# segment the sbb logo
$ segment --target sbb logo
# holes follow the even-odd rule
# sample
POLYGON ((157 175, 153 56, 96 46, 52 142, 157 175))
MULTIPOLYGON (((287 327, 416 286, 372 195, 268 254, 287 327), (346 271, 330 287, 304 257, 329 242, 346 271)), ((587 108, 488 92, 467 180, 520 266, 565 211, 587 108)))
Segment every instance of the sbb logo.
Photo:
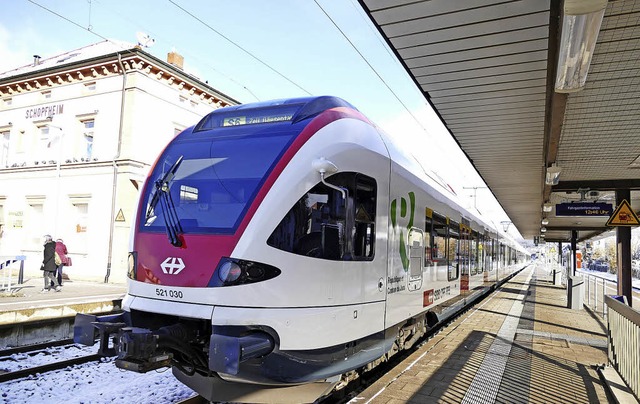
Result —
POLYGON ((177 275, 183 270, 185 266, 182 259, 178 257, 168 257, 162 262, 161 267, 163 273, 171 275, 177 275))
POLYGON ((435 290, 431 289, 423 292, 423 307, 425 307, 429 306, 434 303, 434 291, 435 290))

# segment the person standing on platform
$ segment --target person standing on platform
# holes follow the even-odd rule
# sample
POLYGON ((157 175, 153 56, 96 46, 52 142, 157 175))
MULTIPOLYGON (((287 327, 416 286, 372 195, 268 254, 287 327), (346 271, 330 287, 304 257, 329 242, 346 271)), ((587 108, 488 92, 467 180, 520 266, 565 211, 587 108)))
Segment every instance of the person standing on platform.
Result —
POLYGON ((58 293, 61 289, 55 275, 56 271, 55 252, 56 243, 52 239, 51 235, 45 235, 44 238, 45 242, 44 243, 43 260, 41 268, 43 272, 44 282, 44 287, 41 292, 48 292, 51 288, 51 283, 53 283, 53 287, 58 293))
POLYGON ((60 259, 60 263, 57 267, 57 278, 59 286, 63 285, 62 279, 63 275, 63 267, 71 265, 70 259, 67 254, 68 254, 67 248, 62 239, 58 238, 55 243, 55 251, 58 255, 60 259))

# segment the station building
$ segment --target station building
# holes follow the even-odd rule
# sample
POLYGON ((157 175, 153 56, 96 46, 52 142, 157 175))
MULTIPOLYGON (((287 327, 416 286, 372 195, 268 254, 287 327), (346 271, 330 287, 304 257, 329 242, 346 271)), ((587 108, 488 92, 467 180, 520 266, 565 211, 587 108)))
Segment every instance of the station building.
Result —
POLYGON ((125 283, 130 232, 140 191, 150 167, 167 143, 182 130, 198 122, 200 118, 214 109, 239 103, 183 70, 183 57, 174 52, 169 53, 166 61, 160 60, 135 45, 105 41, 49 58, 35 56, 32 64, 0 74, 0 257, 25 256, 25 279, 43 276, 39 270, 42 260, 44 234, 65 240, 73 264, 65 270, 71 279, 125 283))

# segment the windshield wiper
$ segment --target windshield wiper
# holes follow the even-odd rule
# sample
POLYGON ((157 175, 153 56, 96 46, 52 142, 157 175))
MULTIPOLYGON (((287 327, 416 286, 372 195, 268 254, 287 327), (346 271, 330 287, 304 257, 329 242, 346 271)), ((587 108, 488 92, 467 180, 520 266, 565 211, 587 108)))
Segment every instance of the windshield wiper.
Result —
POLYGON ((173 179, 180 165, 183 160, 183 156, 180 156, 163 177, 155 181, 155 192, 151 200, 146 214, 145 221, 147 222, 154 211, 158 201, 162 200, 162 212, 168 237, 171 244, 178 247, 182 246, 182 242, 179 236, 183 231, 180 225, 176 210, 169 191, 169 185, 173 179))
POLYGON ((162 211, 166 229, 169 240, 172 245, 178 247, 182 246, 182 242, 179 236, 183 233, 173 201, 172 201, 170 193, 166 191, 162 191, 161 199, 162 203, 162 211))

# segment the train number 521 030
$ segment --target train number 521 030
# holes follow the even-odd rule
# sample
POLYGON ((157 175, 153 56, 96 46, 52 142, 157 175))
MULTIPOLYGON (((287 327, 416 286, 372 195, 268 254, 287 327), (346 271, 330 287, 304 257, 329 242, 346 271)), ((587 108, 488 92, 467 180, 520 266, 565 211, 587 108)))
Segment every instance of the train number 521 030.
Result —
POLYGON ((183 297, 183 292, 181 291, 174 290, 168 289, 156 288, 156 295, 162 297, 168 297, 178 299, 182 299, 183 297))

